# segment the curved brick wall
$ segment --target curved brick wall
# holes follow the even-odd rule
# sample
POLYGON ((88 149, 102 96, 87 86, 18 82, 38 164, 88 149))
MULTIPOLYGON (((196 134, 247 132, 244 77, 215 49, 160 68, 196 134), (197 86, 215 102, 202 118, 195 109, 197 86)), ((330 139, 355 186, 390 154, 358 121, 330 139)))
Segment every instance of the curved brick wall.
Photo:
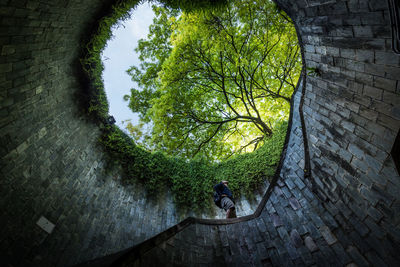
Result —
MULTIPOLYGON (((100 131, 95 124, 89 121, 81 104, 86 85, 82 76, 79 58, 82 43, 97 24, 97 19, 107 13, 113 1, 59 1, 1 1, 0 6, 1 21, 0 28, 0 79, 1 83, 0 108, 0 155, 1 159, 0 204, 2 213, 0 224, 0 261, 19 266, 35 265, 39 266, 54 265, 69 266, 128 248, 143 241, 172 226, 181 220, 175 209, 170 195, 160 196, 159 201, 149 201, 140 185, 121 186, 118 169, 109 175, 105 170, 105 156, 96 142, 100 131), (50 235, 35 224, 43 216, 56 226, 50 235)), ((238 215, 246 215, 253 212, 257 205, 241 198, 238 207, 238 215)), ((224 213, 215 208, 216 218, 224 218, 224 213)), ((258 202, 263 195, 258 194, 256 198, 258 202)))
MULTIPOLYGON (((306 78, 303 112, 310 155, 311 176, 303 177, 302 131, 299 122, 299 113, 295 110, 289 154, 281 173, 282 178, 260 216, 252 221, 220 226, 193 224, 159 247, 149 251, 147 259, 168 260, 172 263, 252 263, 256 265, 343 265, 354 263, 360 265, 399 265, 400 222, 399 206, 400 180, 389 152, 400 126, 400 57, 391 52, 389 14, 386 0, 278 0, 280 4, 297 23, 304 47, 306 64, 321 70, 321 76, 306 78)), ((1 262, 17 266, 68 266, 118 251, 138 243, 175 224, 179 220, 170 204, 162 205, 148 201, 139 186, 121 187, 118 172, 109 175, 104 172, 104 156, 96 142, 98 130, 86 117, 79 104, 84 85, 79 78, 79 44, 112 1, 91 0, 87 1, 41 1, 7 0, 0 3, 0 83, 1 88, 0 103, 1 209, 0 234, 1 262), (49 235, 35 224, 42 215, 57 225, 49 235)))
POLYGON ((80 72, 79 54, 82 41, 96 23, 95 19, 108 9, 111 1, 0 1, 1 22, 0 33, 0 73, 1 89, 0 104, 1 120, 0 147, 1 159, 0 204, 1 208, 0 233, 0 262, 20 266, 68 266, 97 257, 124 249, 146 239, 178 222, 170 196, 163 204, 147 201, 144 191, 137 185, 126 187, 120 186, 118 173, 106 174, 104 156, 96 141, 99 134, 97 126, 89 121, 80 106, 80 99, 84 90, 79 76, 80 72), (56 226, 50 235, 35 224, 42 215, 56 226))
POLYGON ((308 77, 304 105, 304 114, 311 161, 312 179, 315 191, 324 207, 335 219, 341 229, 347 236, 347 244, 352 242, 358 248, 360 253, 373 264, 380 265, 374 261, 375 257, 367 256, 368 251, 373 250, 388 264, 398 255, 393 251, 399 250, 400 234, 400 178, 396 170, 390 152, 400 127, 400 56, 392 52, 391 45, 391 37, 388 1, 363 1, 359 0, 341 1, 309 1, 280 1, 283 6, 289 7, 288 11, 299 26, 304 46, 306 62, 309 67, 317 67, 322 71, 321 77, 308 77))

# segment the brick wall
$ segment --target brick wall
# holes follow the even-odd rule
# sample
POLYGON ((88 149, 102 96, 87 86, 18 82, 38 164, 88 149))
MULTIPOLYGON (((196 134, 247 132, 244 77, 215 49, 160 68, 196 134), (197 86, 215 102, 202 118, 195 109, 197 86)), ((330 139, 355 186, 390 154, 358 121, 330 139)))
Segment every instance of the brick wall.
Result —
MULTIPOLYGON (((61 1, 5 0, 0 2, 0 106, 1 208, 0 235, 1 261, 17 266, 66 266, 121 250, 144 240, 176 223, 178 219, 168 196, 165 204, 149 201, 139 186, 121 187, 118 169, 112 174, 105 173, 104 155, 97 144, 98 128, 87 119, 79 104, 85 90, 79 76, 80 70, 78 59, 81 41, 112 1, 61 1), (54 231, 49 235, 35 224, 42 214, 56 225, 54 231)), ((400 262, 395 252, 400 240, 399 211, 400 180, 389 153, 400 126, 400 69, 400 58, 391 51, 389 16, 386 0, 352 0, 344 1, 278 0, 296 22, 304 45, 306 66, 318 68, 322 76, 307 76, 303 110, 312 170, 310 179, 304 177, 300 167, 305 163, 296 147, 301 147, 301 136, 292 145, 292 160, 285 162, 283 175, 286 180, 281 181, 275 193, 277 197, 268 202, 265 212, 287 218, 273 229, 268 229, 269 237, 280 239, 267 248, 273 265, 289 255, 293 265, 299 258, 312 264, 333 254, 360 265, 384 260, 388 264, 400 262), (287 243, 295 229, 310 247, 300 247, 296 251, 287 243), (294 211, 302 222, 299 228, 291 222, 294 211), (308 235, 320 249, 312 252, 308 235), (305 210, 299 213, 295 197, 305 210)), ((265 215, 260 223, 255 221, 231 229, 249 233, 258 248, 257 238, 262 236, 266 243, 271 240, 264 233, 263 223, 269 228, 276 216, 265 215)), ((243 235, 238 248, 237 239, 222 244, 223 249, 214 253, 223 253, 246 248, 247 235, 243 235)))
MULTIPOLYGON (((251 221, 226 226, 194 224, 172 238, 148 251, 141 258, 131 259, 130 263, 145 264, 162 261, 175 264, 192 265, 201 263, 238 264, 274 266, 353 266, 397 266, 400 261, 398 254, 400 246, 400 180, 390 153, 400 126, 400 56, 392 52, 389 11, 385 0, 351 0, 345 1, 297 0, 277 0, 279 4, 296 22, 303 45, 306 66, 317 69, 319 74, 307 75, 303 111, 311 168, 311 177, 304 177, 296 156, 289 152, 282 171, 282 179, 276 187, 260 217, 251 221), (196 254, 196 247, 208 247, 207 254, 214 257, 204 257, 204 253, 196 254), (192 245, 182 253, 183 245, 188 243, 192 245), (290 202, 294 195, 299 205, 290 202)), ((302 139, 292 133, 290 143, 299 146, 302 139)))
POLYGON ((343 229, 365 242, 367 247, 376 247, 380 242, 400 244, 400 199, 400 178, 396 170, 390 153, 400 126, 400 56, 392 52, 389 10, 385 0, 377 1, 348 0, 312 4, 301 1, 281 1, 298 25, 304 46, 306 65, 321 70, 321 75, 308 76, 304 104, 304 113, 312 170, 312 181, 315 186, 315 192, 343 229))
MULTIPOLYGON (((100 132, 96 125, 89 121, 82 106, 85 90, 79 60, 83 42, 97 24, 96 20, 108 11, 112 1, 6 1, 0 2, 0 91, 0 136, 1 180, 0 185, 2 218, 0 224, 0 234, 1 262, 24 266, 29 265, 71 265, 125 249, 143 241, 179 222, 182 217, 177 215, 171 196, 167 193, 156 201, 147 200, 146 194, 140 185, 121 186, 121 172, 106 173, 106 163, 104 155, 97 143, 100 132), (49 235, 35 224, 42 215, 55 225, 54 231, 49 235)), ((253 212, 259 202, 249 203, 245 198, 238 201, 238 215, 246 215, 253 212)), ((223 218, 226 214, 215 208, 216 217, 223 218)), ((262 193, 255 197, 260 200, 262 193)))
POLYGON ((170 196, 165 196, 161 203, 147 201, 144 191, 139 185, 121 187, 119 172, 105 174, 105 161, 103 153, 97 144, 99 130, 96 125, 90 122, 80 104, 84 89, 79 77, 80 67, 78 58, 82 41, 96 23, 95 18, 108 9, 110 1, 0 1, 0 85, 1 89, 0 102, 0 153, 1 161, 0 204, 1 208, 0 237, 1 262, 15 266, 67 266, 124 249, 144 240, 179 222, 170 196), (50 235, 35 224, 42 215, 56 226, 50 235))

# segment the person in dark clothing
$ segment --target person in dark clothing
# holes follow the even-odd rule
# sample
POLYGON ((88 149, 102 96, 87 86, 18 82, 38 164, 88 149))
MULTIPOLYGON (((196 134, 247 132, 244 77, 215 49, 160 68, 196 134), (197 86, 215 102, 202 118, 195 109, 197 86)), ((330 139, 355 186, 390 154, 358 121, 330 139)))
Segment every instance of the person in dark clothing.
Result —
POLYGON ((214 190, 220 195, 221 199, 221 206, 226 212, 226 218, 236 218, 236 214, 235 205, 233 198, 233 195, 231 191, 228 187, 228 181, 221 181, 220 183, 214 186, 214 190))

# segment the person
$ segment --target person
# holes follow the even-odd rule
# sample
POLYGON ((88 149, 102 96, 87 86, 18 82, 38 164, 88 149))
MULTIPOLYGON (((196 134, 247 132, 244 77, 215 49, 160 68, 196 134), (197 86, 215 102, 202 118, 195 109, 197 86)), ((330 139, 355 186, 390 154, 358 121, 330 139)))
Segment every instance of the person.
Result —
POLYGON ((231 191, 228 186, 228 181, 224 180, 218 184, 214 186, 214 190, 220 195, 221 201, 221 208, 223 208, 226 212, 226 218, 236 218, 235 201, 234 203, 233 195, 231 191))

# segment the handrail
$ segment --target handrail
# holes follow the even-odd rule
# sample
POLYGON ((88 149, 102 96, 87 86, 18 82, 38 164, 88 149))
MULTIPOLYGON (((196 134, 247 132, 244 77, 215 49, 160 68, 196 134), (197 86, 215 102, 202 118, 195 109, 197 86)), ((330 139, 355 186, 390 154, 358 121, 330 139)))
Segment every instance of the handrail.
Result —
MULTIPOLYGON (((135 258, 145 253, 151 249, 172 237, 192 224, 215 225, 220 225, 233 224, 251 220, 260 216, 280 176, 280 172, 282 168, 285 159, 291 131, 294 108, 294 96, 298 91, 300 86, 305 86, 305 78, 304 80, 305 73, 304 60, 303 63, 303 68, 295 90, 292 96, 288 128, 286 134, 285 141, 279 163, 271 182, 259 204, 255 212, 249 215, 230 219, 207 219, 191 217, 188 217, 179 223, 156 235, 132 247, 122 251, 76 265, 76 267, 101 266, 119 266, 129 258, 135 258)), ((304 90, 302 90, 302 99, 304 94, 304 90)))
MULTIPOLYGON (((179 223, 131 248, 109 255, 77 265, 77 267, 91 266, 121 266, 123 262, 125 262, 130 259, 136 259, 151 249, 172 237, 192 224, 215 225, 220 225, 233 224, 254 219, 260 216, 272 192, 280 177, 280 173, 285 159, 292 126, 294 108, 294 96, 298 91, 300 86, 305 86, 305 76, 304 57, 303 59, 303 66, 300 77, 295 90, 292 96, 291 103, 291 107, 289 118, 289 123, 282 152, 279 163, 272 180, 257 208, 253 214, 237 218, 227 219, 207 219, 191 217, 188 217, 179 223), (110 259, 117 259, 109 265, 110 259), (103 265, 103 261, 107 261, 107 263, 103 265)), ((304 90, 302 90, 302 99, 304 95, 304 90)))
MULTIPOLYGON (((220 225, 233 224, 254 219, 260 216, 272 192, 280 177, 280 173, 285 159, 291 131, 294 109, 294 96, 298 91, 300 86, 302 86, 301 101, 304 101, 306 81, 306 68, 303 43, 296 24, 294 23, 298 37, 302 58, 302 71, 295 89, 292 95, 291 101, 291 105, 288 128, 286 134, 285 141, 280 160, 271 182, 268 187, 255 212, 249 215, 237 218, 227 219, 207 219, 188 217, 179 223, 131 248, 109 255, 77 265, 82 267, 87 266, 119 266, 128 259, 132 258, 134 259, 141 255, 175 235, 189 226, 193 224, 214 225, 220 225), (103 260, 110 262, 110 259, 116 259, 111 265, 102 263, 103 260)), ((305 167, 309 166, 309 159, 307 143, 307 137, 303 136, 304 147, 305 151, 306 163, 305 167)), ((299 110, 301 118, 302 133, 305 134, 305 126, 302 111, 302 103, 300 103, 299 110)))

